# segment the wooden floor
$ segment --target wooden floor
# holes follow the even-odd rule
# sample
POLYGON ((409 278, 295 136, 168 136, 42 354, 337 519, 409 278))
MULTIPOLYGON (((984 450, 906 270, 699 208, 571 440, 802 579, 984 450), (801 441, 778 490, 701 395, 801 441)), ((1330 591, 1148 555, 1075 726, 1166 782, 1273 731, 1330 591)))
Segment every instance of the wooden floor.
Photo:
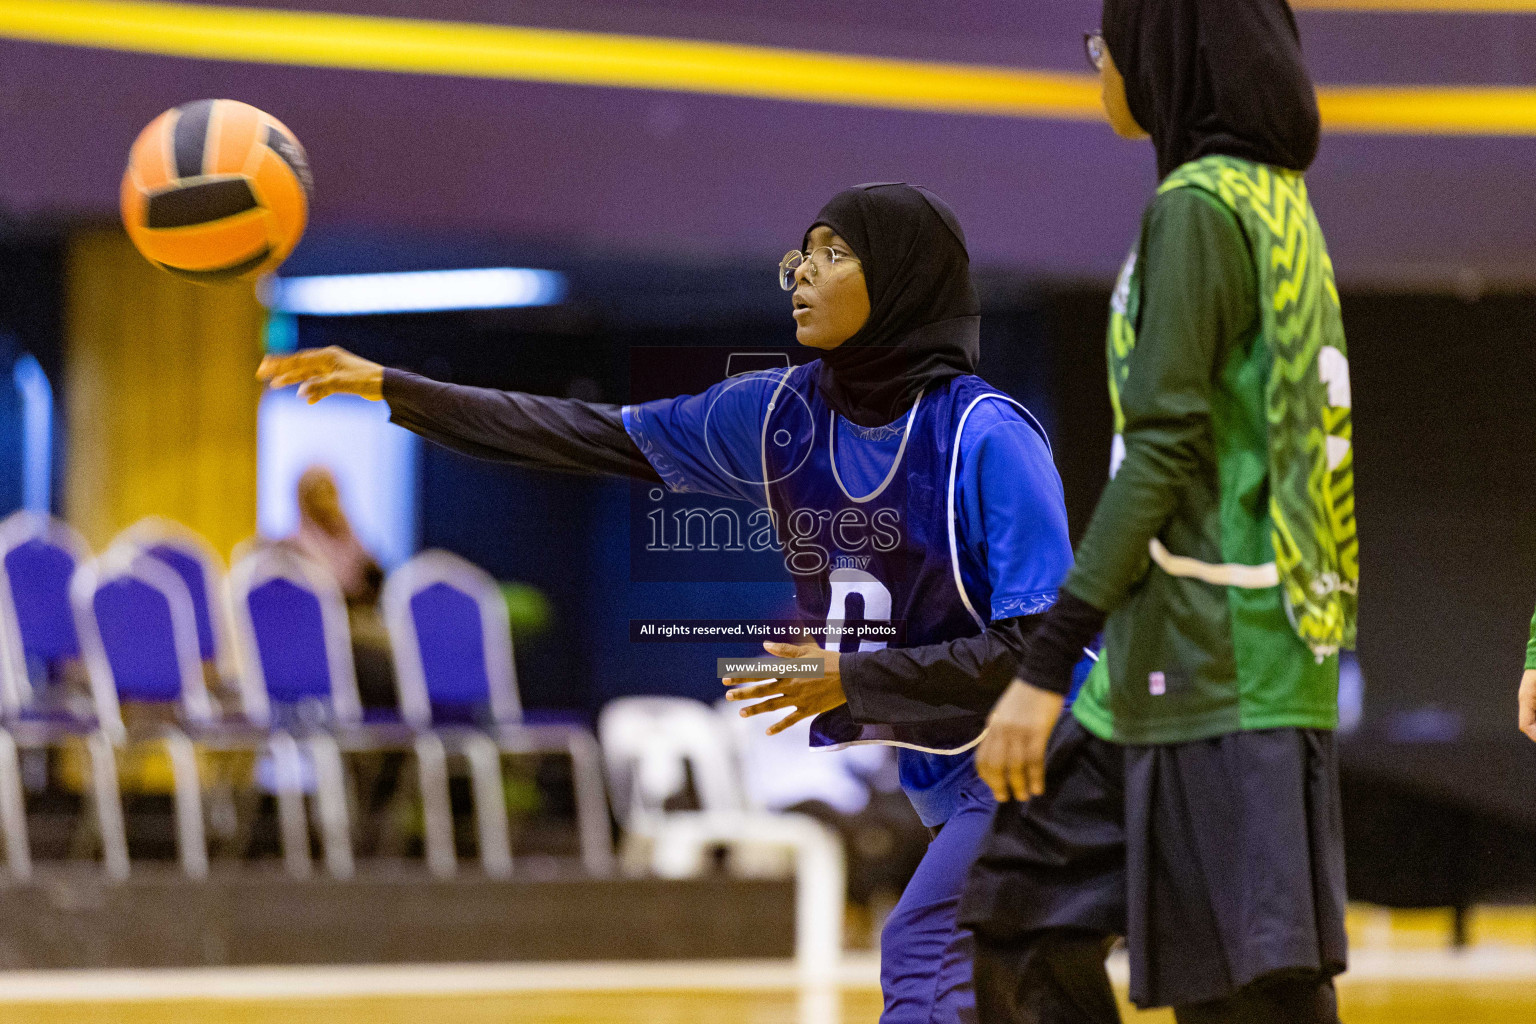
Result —
MULTIPOLYGON (((0 1024, 493 1024, 875 1024, 880 1010, 877 957, 867 950, 847 957, 838 974, 843 988, 798 991, 790 962, 530 963, 69 972, 35 971, 0 973, 0 1024)), ((1536 1020, 1536 908, 1479 908, 1468 921, 1469 948, 1457 953, 1447 949, 1451 920, 1445 912, 1350 910, 1351 972, 1340 979, 1341 1015, 1346 1024, 1533 1024, 1536 1020)), ((1169 1011, 1138 1012, 1125 1006, 1125 1024, 1174 1024, 1169 1011)), ((1124 986, 1126 966, 1123 956, 1111 959, 1111 974, 1124 986)))
MULTIPOLYGON (((354 998, 258 1000, 226 999, 149 1000, 115 1003, 72 1002, 4 1005, 0 1010, 4 1024, 439 1024, 752 1024, 828 1024, 874 1024, 880 1009, 878 992, 863 988, 842 992, 839 1006, 812 1005, 792 991, 634 991, 522 993, 474 996, 403 996, 354 998)), ((1536 982, 1392 982, 1345 983, 1342 993, 1343 1020, 1349 1024, 1526 1024, 1536 1020, 1536 982)), ((1139 1013, 1127 1010, 1126 1023, 1172 1024, 1170 1012, 1139 1013)))

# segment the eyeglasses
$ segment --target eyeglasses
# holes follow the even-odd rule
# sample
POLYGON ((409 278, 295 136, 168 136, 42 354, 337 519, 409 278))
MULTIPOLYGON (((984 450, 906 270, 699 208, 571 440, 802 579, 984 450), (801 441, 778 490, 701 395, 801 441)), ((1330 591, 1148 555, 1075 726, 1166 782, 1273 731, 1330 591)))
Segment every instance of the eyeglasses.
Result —
POLYGON ((1084 33, 1084 42, 1086 57, 1091 67, 1097 71, 1102 71, 1108 53, 1102 30, 1095 30, 1084 33))
POLYGON ((778 268, 780 288, 786 291, 792 291, 795 287, 795 276, 801 266, 806 266, 808 279, 814 281, 819 272, 842 263, 858 264, 859 260, 850 254, 827 246, 812 248, 809 252, 791 251, 782 258, 778 268))

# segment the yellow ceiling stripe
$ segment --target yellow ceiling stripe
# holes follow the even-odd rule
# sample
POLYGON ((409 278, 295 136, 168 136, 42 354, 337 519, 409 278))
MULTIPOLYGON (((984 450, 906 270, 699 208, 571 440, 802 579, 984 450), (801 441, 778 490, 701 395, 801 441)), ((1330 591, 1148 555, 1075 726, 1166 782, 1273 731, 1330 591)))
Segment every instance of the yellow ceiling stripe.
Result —
POLYGON ((1334 132, 1405 134, 1536 135, 1536 90, 1525 88, 1333 87, 1319 89, 1318 99, 1324 125, 1334 132))
POLYGON ((1536 14, 1536 0, 1292 0, 1292 5, 1296 10, 1454 14, 1504 13, 1511 14, 1536 14))
MULTIPOLYGON (((104 0, 0 0, 0 36, 30 41, 195 58, 661 90, 923 111, 1085 120, 1102 118, 1095 75, 883 58, 724 43, 602 33, 195 4, 104 0)), ((1326 127, 1331 131, 1430 134, 1536 134, 1536 88, 1324 87, 1318 90, 1326 127)))
POLYGON ((87 0, 0 0, 0 35, 29 40, 189 57, 692 92, 918 110, 1089 119, 1101 117, 1093 76, 821 53, 756 46, 588 32, 186 4, 87 0))

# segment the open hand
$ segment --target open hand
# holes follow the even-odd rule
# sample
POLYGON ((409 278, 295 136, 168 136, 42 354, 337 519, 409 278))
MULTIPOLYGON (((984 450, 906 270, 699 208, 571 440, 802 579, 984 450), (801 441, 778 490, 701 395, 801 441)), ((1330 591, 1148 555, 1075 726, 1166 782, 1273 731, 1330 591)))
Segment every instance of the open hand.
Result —
POLYGON ((1026 801, 1045 792, 1045 756, 1048 741, 1064 704, 1064 697, 1015 678, 989 715, 987 732, 978 748, 976 763, 978 774, 989 787, 997 801, 1026 801))
POLYGON ((743 708, 740 713, 743 718, 791 707, 793 712, 767 728, 767 735, 774 735, 805 719, 847 703, 841 683, 839 667, 840 653, 834 650, 827 650, 814 643, 796 644, 765 642, 762 647, 770 653, 785 658, 815 658, 823 660, 823 674, 818 677, 773 678, 765 681, 736 678, 727 678, 722 681, 730 689, 725 696, 729 702, 768 698, 743 708))
POLYGON ((286 355, 266 355, 258 367, 257 377, 275 390, 299 383, 298 396, 313 404, 329 394, 354 394, 373 401, 382 400, 383 366, 355 355, 337 346, 304 350, 286 355))
POLYGON ((1519 710, 1519 728, 1529 739, 1536 740, 1536 669, 1529 669, 1524 671, 1518 691, 1519 710))

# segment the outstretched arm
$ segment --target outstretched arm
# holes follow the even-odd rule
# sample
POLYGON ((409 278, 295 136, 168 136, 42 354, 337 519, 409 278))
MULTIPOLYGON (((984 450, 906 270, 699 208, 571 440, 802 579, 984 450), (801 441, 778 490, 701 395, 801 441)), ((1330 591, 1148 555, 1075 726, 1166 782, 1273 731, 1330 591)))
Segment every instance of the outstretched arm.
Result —
POLYGON ((626 476, 658 483, 662 480, 626 433, 619 406, 443 383, 396 370, 386 370, 382 395, 391 408, 391 420, 443 446, 475 457, 562 472, 626 476))
POLYGON ((994 622, 976 636, 913 648, 880 650, 843 656, 844 670, 850 677, 848 692, 850 709, 856 721, 901 724, 928 722, 987 714, 1011 681, 1027 640, 1041 616, 1029 615, 994 622))
POLYGON ((257 376, 276 389, 299 383, 299 396, 313 403, 330 394, 352 394, 389 403, 392 421, 447 448, 479 458, 560 472, 628 476, 660 483, 658 476, 628 436, 618 406, 449 384, 390 369, 334 346, 263 358, 257 376))

